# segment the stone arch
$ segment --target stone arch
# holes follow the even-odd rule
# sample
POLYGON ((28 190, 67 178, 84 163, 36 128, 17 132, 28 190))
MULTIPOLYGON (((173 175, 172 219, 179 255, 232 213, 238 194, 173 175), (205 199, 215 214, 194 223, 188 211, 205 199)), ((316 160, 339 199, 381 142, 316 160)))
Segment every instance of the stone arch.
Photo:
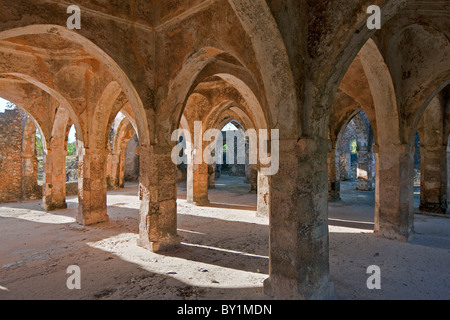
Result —
POLYGON ((69 112, 71 119, 73 119, 74 124, 79 135, 79 141, 84 141, 84 132, 82 129, 82 124, 80 119, 76 112, 75 112, 73 107, 67 99, 61 94, 56 90, 41 82, 40 82, 31 76, 24 74, 15 73, 11 74, 8 74, 23 80, 24 80, 40 89, 48 94, 58 102, 60 106, 64 108, 69 112))
POLYGON ((121 113, 129 120, 131 125, 132 125, 135 132, 139 140, 139 134, 136 123, 135 117, 128 111, 130 107, 130 103, 128 102, 127 101, 123 108, 119 111, 121 113))
MULTIPOLYGON (((414 122, 411 128, 408 136, 407 145, 407 150, 408 152, 412 152, 414 148, 415 140, 415 134, 419 125, 419 123, 422 118, 425 111, 430 104, 433 99, 436 98, 439 93, 449 85, 450 85, 450 79, 446 79, 448 80, 443 81, 437 88, 432 91, 424 101, 416 115, 414 122)), ((428 92, 432 90, 431 88, 427 90, 428 92)))
MULTIPOLYGON (((39 24, 20 27, 0 32, 0 40, 27 35, 37 35, 44 34, 55 35, 72 42, 82 47, 84 51, 88 53, 99 61, 102 61, 115 80, 119 83, 122 89, 126 94, 129 101, 136 116, 137 122, 136 124, 138 129, 141 144, 146 145, 150 145, 150 135, 148 119, 142 102, 138 94, 131 81, 125 73, 113 59, 98 46, 85 37, 63 26, 39 24)), ((78 127, 77 132, 83 132, 78 127)))
POLYGON ((44 171, 43 188, 42 209, 49 211, 67 208, 66 199, 66 166, 67 144, 67 137, 69 125, 73 122, 70 117, 70 112, 65 108, 60 106, 56 112, 52 127, 52 134, 49 143, 49 147, 46 151, 44 157, 44 171))
MULTIPOLYGON (((358 109, 354 110, 350 116, 344 122, 340 124, 340 129, 337 135, 335 145, 335 149, 337 153, 341 151, 341 146, 339 142, 340 142, 343 135, 346 129, 352 120, 353 119, 359 114, 360 114, 362 110, 361 108, 356 108, 358 109)), ((356 138, 356 133, 355 136, 356 138)))
POLYGON ((13 95, 15 94, 10 94, 6 91, 0 90, 0 96, 5 99, 11 102, 28 116, 29 119, 31 119, 39 132, 42 138, 43 149, 45 153, 51 134, 51 133, 47 128, 43 122, 36 119, 34 115, 30 111, 28 107, 22 107, 29 104, 31 105, 33 104, 20 97, 13 95))
POLYGON ((363 111, 361 111, 352 118, 351 122, 353 122, 357 145, 357 151, 361 150, 370 151, 372 150, 373 139, 373 135, 371 126, 369 121, 367 117, 363 111))
POLYGON ((135 130, 129 118, 124 115, 115 129, 115 131, 112 145, 111 156, 111 167, 108 185, 114 189, 120 188, 124 188, 125 178, 125 151, 128 143, 136 134, 135 130))
POLYGON ((369 39, 359 52, 359 56, 365 72, 372 94, 376 117, 377 135, 376 140, 381 147, 387 144, 397 145, 401 143, 400 112, 398 105, 394 86, 390 72, 378 48, 372 39, 369 39))
MULTIPOLYGON (((312 97, 305 102, 305 106, 303 123, 311 123, 314 127, 308 128, 304 124, 304 128, 311 135, 315 134, 323 137, 327 134, 322 128, 326 125, 320 121, 310 121, 313 119, 322 119, 323 122, 327 121, 331 105, 338 88, 347 71, 357 56, 374 35, 377 30, 369 30, 366 25, 368 16, 365 9, 370 5, 366 3, 361 3, 353 4, 352 10, 355 18, 338 22, 344 25, 338 30, 349 30, 338 34, 340 41, 333 38, 326 39, 334 42, 329 45, 335 50, 330 52, 331 56, 325 55, 321 56, 319 60, 327 66, 321 66, 320 71, 325 68, 326 72, 320 72, 313 83, 307 84, 305 94, 312 97)), ((405 4, 404 2, 389 0, 380 2, 382 26, 393 17, 398 14, 405 4)), ((333 28, 337 28, 334 24, 333 28)))
POLYGON ((8 100, 15 104, 16 108, 1 113, 0 122, 0 131, 2 132, 0 162, 0 178, 3 182, 0 186, 0 202, 9 202, 36 199, 41 198, 41 189, 38 183, 38 171, 35 136, 37 131, 40 133, 45 153, 46 143, 46 137, 37 120, 18 104, 21 99, 15 100, 8 100))
MULTIPOLYGON (((260 122, 266 121, 270 123, 270 121, 262 119, 271 119, 264 100, 264 95, 262 95, 253 76, 250 72, 246 69, 233 57, 227 53, 215 48, 210 48, 206 47, 201 49, 189 57, 185 62, 182 69, 176 76, 169 89, 168 98, 165 100, 158 116, 159 121, 163 123, 166 128, 167 132, 172 132, 178 128, 184 109, 189 98, 199 83, 210 77, 216 76, 228 83, 238 90, 254 111, 260 122)), ((160 132, 159 137, 164 139, 160 132)))
POLYGON ((298 139, 302 132, 302 128, 298 121, 298 113, 296 89, 294 78, 285 45, 275 20, 267 3, 261 0, 256 1, 250 0, 240 1, 232 0, 228 0, 240 21, 243 28, 248 34, 252 34, 251 40, 260 71, 267 104, 270 108, 270 117, 268 123, 271 129, 280 129, 280 139, 298 139), (256 15, 259 19, 253 19, 256 15), (276 61, 276 64, 271 62, 276 61))
MULTIPOLYGON (((428 212, 445 214, 449 210, 447 196, 448 191, 447 176, 448 173, 447 168, 447 147, 444 126, 445 112, 443 95, 439 94, 434 97, 424 112, 418 127, 417 131, 420 141, 420 152, 416 151, 416 155, 420 154, 420 201, 419 210, 428 212)), ((414 165, 414 169, 418 168, 414 165)))
MULTIPOLYGON (((42 195, 42 189, 38 183, 38 164, 36 144, 36 134, 37 126, 34 119, 29 116, 24 126, 22 144, 22 199, 27 200, 40 199, 42 195)), ((41 140, 45 140, 43 135, 41 140)))
POLYGON ((115 118, 115 114, 111 114, 113 106, 116 100, 119 96, 121 92, 121 87, 117 82, 113 81, 107 85, 102 94, 96 106, 91 119, 90 128, 90 135, 91 141, 89 141, 89 147, 95 149, 102 149, 106 148, 108 142, 107 138, 109 134, 109 119, 115 118))
MULTIPOLYGON (((205 129, 215 129, 220 130, 229 122, 234 120, 238 122, 237 129, 242 128, 242 130, 246 131, 251 128, 258 129, 258 127, 255 123, 253 119, 248 115, 248 110, 246 110, 239 104, 232 100, 225 100, 213 107, 204 118, 206 124, 205 129)), ((266 122, 263 125, 263 129, 267 128, 266 122)))
POLYGON ((396 34, 392 37, 388 43, 389 50, 386 59, 389 61, 392 72, 395 76, 397 96, 403 117, 402 138, 402 142, 406 144, 406 150, 408 153, 412 152, 415 136, 415 132, 425 110, 432 99, 437 94, 446 86, 450 83, 450 41, 443 30, 437 30, 435 27, 420 23, 406 23, 401 26, 396 34), (405 46, 406 42, 411 44, 406 50, 405 46))

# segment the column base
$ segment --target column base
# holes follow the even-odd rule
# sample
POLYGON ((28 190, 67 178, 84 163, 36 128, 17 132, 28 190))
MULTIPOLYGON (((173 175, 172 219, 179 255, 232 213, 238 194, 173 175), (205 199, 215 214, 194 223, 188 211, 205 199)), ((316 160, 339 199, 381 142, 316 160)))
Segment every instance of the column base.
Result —
POLYGON ((340 195, 333 194, 329 194, 328 197, 328 202, 334 203, 332 202, 337 202, 341 201, 341 199, 340 195))
POLYGON ((442 214, 446 214, 447 212, 447 208, 443 208, 440 203, 421 203, 418 210, 429 213, 442 214))
POLYGON ((385 227, 387 226, 383 227, 379 230, 375 230, 374 233, 375 236, 397 241, 403 242, 407 242, 413 239, 414 237, 414 231, 411 230, 407 232, 403 232, 399 231, 397 227, 385 227))
POLYGON ((308 288, 302 292, 302 290, 295 290, 300 286, 297 282, 291 279, 287 279, 282 277, 277 277, 276 279, 272 276, 264 281, 264 293, 269 296, 279 300, 335 300, 336 298, 334 291, 334 286, 333 282, 326 280, 322 284, 314 286, 313 288, 308 288))
POLYGON ((157 253, 168 251, 178 248, 180 245, 181 238, 178 236, 173 236, 175 237, 171 237, 158 241, 150 242, 148 239, 140 237, 137 240, 137 245, 152 252, 157 253))
POLYGON ((256 213, 256 216, 262 218, 268 218, 270 215, 269 209, 267 208, 263 209, 258 209, 256 213))
POLYGON ((53 211, 67 209, 67 204, 65 201, 62 203, 58 203, 46 204, 42 203, 41 206, 42 209, 48 212, 53 211))
POLYGON ((197 206, 205 206, 210 204, 210 202, 208 198, 206 197, 200 197, 198 198, 194 198, 193 203, 197 206))
POLYGON ((96 214, 94 213, 90 213, 90 217, 89 218, 85 218, 79 215, 77 217, 77 222, 82 225, 87 226, 93 225, 101 223, 108 222, 109 220, 109 216, 105 213, 100 213, 96 214))
POLYGON ((358 180, 356 190, 359 191, 374 191, 374 189, 375 189, 373 184, 368 182, 364 180, 358 180))

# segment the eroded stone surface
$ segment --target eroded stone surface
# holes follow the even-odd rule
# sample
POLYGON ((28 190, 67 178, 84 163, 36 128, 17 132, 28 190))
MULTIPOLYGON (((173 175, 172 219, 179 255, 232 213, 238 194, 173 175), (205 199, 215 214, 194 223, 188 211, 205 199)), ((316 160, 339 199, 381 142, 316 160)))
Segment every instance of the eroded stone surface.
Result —
MULTIPOLYGON (((252 192, 256 192, 259 215, 270 218, 270 273, 265 285, 266 293, 278 298, 330 298, 334 290, 329 274, 328 200, 340 200, 339 158, 349 150, 341 150, 339 144, 346 126, 351 122, 358 145, 358 189, 375 190, 375 231, 379 236, 406 241, 414 235, 413 202, 413 160, 416 132, 422 135, 422 209, 447 212, 448 174, 447 147, 450 130, 449 117, 448 81, 450 77, 449 10, 447 1, 384 0, 283 2, 270 0, 164 1, 137 1, 133 2, 81 0, 82 24, 81 30, 68 30, 66 4, 58 2, 5 0, 0 3, 0 96, 13 102, 25 111, 42 133, 45 157, 42 207, 48 211, 66 206, 65 152, 68 130, 72 124, 77 130, 78 180, 78 222, 87 225, 108 221, 107 190, 124 186, 126 145, 136 135, 138 140, 140 213, 139 244, 154 251, 164 251, 178 246, 176 189, 177 168, 170 158, 176 142, 172 138, 172 131, 182 127, 194 135, 194 121, 203 121, 202 133, 235 120, 243 130, 280 130, 280 169, 274 176, 264 176, 260 163, 246 169, 252 192), (366 27, 367 5, 382 7, 382 30, 370 30, 366 27), (363 110, 366 118, 357 116, 363 110)), ((0 119, 0 201, 16 201, 37 196, 35 161, 33 147, 31 129, 23 129, 22 119, 7 111, 0 119)), ((187 167, 187 199, 202 205, 208 204, 208 188, 213 185, 213 171, 204 163, 187 167)))

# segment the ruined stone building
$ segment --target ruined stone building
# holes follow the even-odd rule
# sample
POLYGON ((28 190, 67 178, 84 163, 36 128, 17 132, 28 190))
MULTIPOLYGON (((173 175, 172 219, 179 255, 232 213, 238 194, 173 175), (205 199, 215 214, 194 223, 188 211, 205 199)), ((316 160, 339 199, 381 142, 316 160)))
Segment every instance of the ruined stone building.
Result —
MULTIPOLYGON (((52 211, 67 207, 65 174, 67 137, 71 126, 76 128, 78 164, 78 224, 89 226, 108 221, 107 191, 123 187, 125 175, 139 179, 139 246, 155 252, 166 252, 181 242, 177 232, 177 184, 179 173, 171 155, 179 138, 172 135, 178 128, 190 133, 190 142, 203 137, 208 129, 221 129, 231 121, 243 132, 267 130, 270 136, 278 129, 279 167, 275 175, 267 174, 268 162, 245 166, 246 175, 257 195, 258 215, 269 216, 269 275, 264 284, 264 294, 280 299, 295 298, 328 298, 333 296, 333 284, 329 276, 328 202, 340 199, 340 183, 350 171, 342 173, 344 165, 350 163, 350 144, 356 140, 357 171, 354 175, 359 190, 375 190, 375 236, 406 242, 414 236, 414 156, 416 152, 416 133, 420 136, 421 182, 421 209, 440 214, 449 213, 448 138, 450 133, 450 3, 445 0, 336 0, 330 1, 220 0, 127 1, 79 0, 81 24, 79 29, 68 28, 68 2, 52 0, 2 0, 0 4, 0 96, 19 106, 0 115, 0 202, 42 198, 42 209, 52 211), (41 132, 44 151, 43 184, 38 186, 35 141, 36 128, 41 132), (368 28, 369 5, 378 5, 381 10, 381 29, 368 28), (125 164, 129 140, 136 142, 128 151, 134 169, 126 173, 125 164), (199 120, 203 123, 200 132, 193 129, 199 120)), ((203 164, 186 166, 187 199, 199 205, 208 203, 208 189, 214 185, 214 166, 203 164)), ((270 155, 275 144, 273 140, 266 151, 270 155)))

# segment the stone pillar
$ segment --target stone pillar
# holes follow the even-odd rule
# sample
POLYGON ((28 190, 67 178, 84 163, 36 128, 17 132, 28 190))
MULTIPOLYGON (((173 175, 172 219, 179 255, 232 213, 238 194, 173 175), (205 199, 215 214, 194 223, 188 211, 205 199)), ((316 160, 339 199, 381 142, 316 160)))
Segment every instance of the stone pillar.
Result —
POLYGON ((156 252, 167 250, 178 245, 180 241, 177 232, 177 204, 176 165, 172 163, 170 147, 165 148, 150 146, 142 146, 139 148, 140 170, 140 198, 141 200, 139 234, 138 245, 156 252))
MULTIPOLYGON (((258 192, 258 185, 260 177, 259 178, 260 174, 257 165, 250 165, 250 176, 249 181, 250 185, 250 189, 249 193, 251 193, 253 194, 258 192)), ((264 178, 262 178, 263 180, 264 182, 264 178)))
POLYGON ((205 149, 208 146, 201 142, 203 138, 201 129, 195 132, 196 136, 193 137, 195 143, 192 145, 193 151, 187 156, 192 157, 187 165, 187 201, 196 205, 200 206, 209 204, 208 196, 209 174, 208 165, 203 157, 205 149))
POLYGON ((328 169, 328 201, 331 202, 341 201, 340 194, 340 177, 338 176, 339 170, 339 162, 340 160, 338 156, 336 156, 336 150, 332 148, 332 151, 327 155, 328 169))
POLYGON ((258 173, 257 192, 257 216, 262 217, 269 217, 270 213, 270 177, 261 173, 262 172, 257 172, 258 173))
POLYGON ((359 150, 357 154, 357 190, 364 191, 371 191, 374 189, 373 174, 373 154, 366 150, 359 150))
POLYGON ((125 150, 124 150, 119 154, 118 171, 118 188, 124 188, 125 186, 125 150))
POLYGON ((375 209, 375 234, 390 239, 402 241, 407 241, 414 235, 414 228, 413 176, 414 160, 413 153, 406 153, 406 144, 399 146, 388 146, 378 150, 376 146, 374 150, 376 157, 376 176, 375 209))
POLYGON ((192 177, 193 180, 192 185, 192 195, 193 199, 192 199, 195 204, 199 206, 206 205, 210 203, 208 199, 208 164, 204 163, 200 164, 193 164, 192 167, 193 172, 192 177))
POLYGON ((329 277, 329 253, 327 183, 327 155, 329 151, 329 140, 293 139, 280 141, 280 167, 278 173, 271 177, 270 224, 270 240, 269 251, 270 256, 269 277, 264 284, 265 293, 278 299, 328 299, 334 296, 333 285, 329 277))
POLYGON ((186 199, 188 203, 194 203, 193 192, 193 163, 192 165, 191 163, 186 165, 186 199))
POLYGON ((123 152, 119 154, 115 153, 107 155, 110 160, 110 171, 108 175, 107 181, 108 185, 108 189, 112 190, 116 190, 120 188, 124 188, 125 182, 125 153, 123 152))
POLYGON ((445 151, 446 164, 443 171, 444 178, 442 179, 442 183, 445 184, 445 188, 446 192, 445 196, 446 200, 446 210, 445 214, 450 214, 450 153, 448 148, 446 152, 445 151))
POLYGON ((107 213, 107 194, 106 171, 106 164, 108 153, 107 149, 92 149, 86 148, 80 153, 79 160, 79 176, 78 180, 79 188, 79 203, 77 221, 81 224, 86 225, 90 225, 98 223, 105 222, 109 220, 107 213))
POLYGON ((23 168, 22 179, 22 192, 23 190, 22 198, 25 200, 31 200, 40 199, 42 195, 42 188, 38 184, 38 163, 37 159, 36 154, 30 154, 22 153, 22 164, 23 168))
POLYGON ((447 178, 446 174, 447 168, 446 169, 447 154, 446 147, 438 146, 424 146, 422 145, 420 149, 421 157, 421 176, 420 199, 420 210, 433 213, 447 213, 447 189, 446 182, 447 178))
POLYGON ((340 171, 340 176, 341 180, 351 180, 352 175, 351 174, 351 153, 349 152, 343 152, 340 156, 340 163, 339 167, 340 171))
POLYGON ((115 154, 108 154, 107 158, 108 164, 108 168, 111 168, 110 169, 107 174, 107 184, 108 190, 115 190, 119 188, 118 176, 119 164, 119 155, 115 154))
POLYGON ((45 211, 50 211, 67 208, 67 204, 65 199, 66 195, 66 172, 65 168, 67 151, 63 148, 59 148, 55 150, 48 149, 44 157, 44 174, 42 196, 42 202, 41 206, 45 211))
POLYGON ((22 146, 23 124, 23 113, 19 108, 10 110, 6 109, 4 114, 0 112, 0 202, 10 202, 21 201, 22 195, 22 167, 21 154, 22 146))
POLYGON ((36 149, 36 140, 35 136, 36 128, 33 124, 30 130, 24 130, 22 148, 22 200, 33 200, 42 198, 42 187, 38 183, 38 163, 36 149))
POLYGON ((211 189, 215 189, 215 164, 208 166, 208 188, 211 189))

